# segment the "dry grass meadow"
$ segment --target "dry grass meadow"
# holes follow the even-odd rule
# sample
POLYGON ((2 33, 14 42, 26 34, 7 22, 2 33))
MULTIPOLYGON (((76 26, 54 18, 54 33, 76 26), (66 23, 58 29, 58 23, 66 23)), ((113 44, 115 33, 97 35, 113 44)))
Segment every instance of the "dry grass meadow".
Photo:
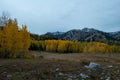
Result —
POLYGON ((91 54, 85 53, 87 54, 77 53, 71 53, 67 54, 57 53, 39 52, 35 51, 31 51, 29 52, 35 56, 35 58, 33 59, 0 59, 0 80, 106 80, 107 78, 106 76, 109 72, 110 74, 110 80, 119 80, 120 78, 120 54, 91 54), (94 62, 99 64, 103 67, 102 68, 95 70, 88 70, 84 68, 85 65, 89 65, 90 62, 94 62), (80 73, 88 74, 89 78, 83 79, 77 75, 81 74, 80 73), (109 65, 113 67, 109 68, 108 67, 109 65))

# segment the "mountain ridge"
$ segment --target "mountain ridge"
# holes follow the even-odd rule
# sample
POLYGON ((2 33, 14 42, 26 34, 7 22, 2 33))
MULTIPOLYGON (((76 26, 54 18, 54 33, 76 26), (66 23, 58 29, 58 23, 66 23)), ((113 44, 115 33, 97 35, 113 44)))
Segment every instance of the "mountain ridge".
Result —
POLYGON ((102 31, 92 28, 84 28, 82 29, 73 29, 66 32, 58 32, 60 31, 54 32, 48 32, 42 35, 39 36, 47 36, 52 37, 57 39, 68 40, 80 42, 102 42, 110 44, 115 44, 116 41, 119 46, 120 44, 120 31, 114 32, 106 32, 102 31))

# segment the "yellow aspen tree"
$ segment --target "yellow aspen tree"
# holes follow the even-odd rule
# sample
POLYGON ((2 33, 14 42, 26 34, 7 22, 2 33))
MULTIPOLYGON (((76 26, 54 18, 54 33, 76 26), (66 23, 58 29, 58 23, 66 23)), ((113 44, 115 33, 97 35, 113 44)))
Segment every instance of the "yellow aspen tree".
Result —
POLYGON ((16 19, 13 20, 9 19, 4 29, 4 44, 3 42, 4 46, 3 45, 4 49, 4 52, 7 53, 7 57, 16 58, 19 52, 19 44, 18 46, 19 41, 18 36, 19 38, 18 31, 19 33, 18 28, 18 27, 16 19))
POLYGON ((18 28, 17 20, 15 19, 13 20, 12 31, 12 35, 11 33, 12 37, 11 40, 12 38, 12 45, 13 43, 11 50, 13 51, 10 51, 14 54, 10 55, 14 58, 16 58, 19 54, 21 51, 23 46, 22 45, 22 40, 21 42, 22 38, 20 32, 18 28))
POLYGON ((55 52, 57 52, 58 42, 57 40, 51 40, 50 43, 49 47, 50 45, 50 51, 55 52))
POLYGON ((46 50, 46 51, 50 51, 50 44, 51 46, 50 40, 45 40, 46 50))
POLYGON ((27 30, 27 29, 26 25, 23 25, 21 30, 20 30, 22 37, 23 49, 22 48, 23 52, 28 53, 28 50, 30 46, 30 42, 31 38, 30 40, 30 34, 27 30))
POLYGON ((44 52, 46 49, 45 41, 41 41, 42 49, 44 52))
POLYGON ((26 55, 23 53, 28 53, 28 49, 30 45, 30 35, 28 31, 27 30, 26 26, 22 26, 22 29, 19 29, 17 22, 17 21, 18 20, 14 19, 15 20, 9 19, 6 24, 4 28, 1 30, 0 28, 0 57, 2 53, 3 56, 1 57, 12 58, 16 58, 20 56, 22 52, 23 55, 26 55))
POLYGON ((12 42, 12 20, 10 18, 4 28, 4 34, 3 41, 4 39, 3 44, 4 51, 2 52, 6 53, 6 57, 9 57, 11 53, 11 49, 13 45, 12 42))
POLYGON ((57 51, 60 52, 66 53, 65 52, 67 51, 66 42, 61 40, 59 40, 58 47, 57 51))
POLYGON ((0 28, 0 55, 2 51, 2 42, 3 36, 2 38, 3 32, 0 28))

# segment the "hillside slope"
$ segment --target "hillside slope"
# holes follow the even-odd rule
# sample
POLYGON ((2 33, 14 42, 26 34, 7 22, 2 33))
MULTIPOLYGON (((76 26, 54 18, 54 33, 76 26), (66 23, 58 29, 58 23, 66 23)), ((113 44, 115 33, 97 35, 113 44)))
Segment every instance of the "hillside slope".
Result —
POLYGON ((49 32, 43 35, 40 36, 46 36, 53 37, 57 39, 69 40, 73 41, 84 42, 102 42, 110 44, 113 44, 120 45, 120 31, 116 32, 108 32, 110 33, 106 32, 105 32, 91 28, 86 28, 82 29, 81 30, 79 29, 75 29, 65 32, 49 32))

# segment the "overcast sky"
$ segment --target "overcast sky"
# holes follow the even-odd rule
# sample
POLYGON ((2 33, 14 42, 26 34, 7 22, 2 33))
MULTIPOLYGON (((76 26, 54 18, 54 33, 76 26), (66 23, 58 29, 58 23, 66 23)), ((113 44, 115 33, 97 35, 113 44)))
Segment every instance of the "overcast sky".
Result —
POLYGON ((5 11, 9 12, 12 18, 17 18, 19 25, 26 24, 28 28, 29 31, 33 33, 42 34, 48 32, 63 31, 61 32, 67 31, 73 29, 81 29, 85 27, 98 29, 104 31, 111 32, 116 31, 120 31, 120 0, 0 0, 0 14, 4 11, 5 11))

